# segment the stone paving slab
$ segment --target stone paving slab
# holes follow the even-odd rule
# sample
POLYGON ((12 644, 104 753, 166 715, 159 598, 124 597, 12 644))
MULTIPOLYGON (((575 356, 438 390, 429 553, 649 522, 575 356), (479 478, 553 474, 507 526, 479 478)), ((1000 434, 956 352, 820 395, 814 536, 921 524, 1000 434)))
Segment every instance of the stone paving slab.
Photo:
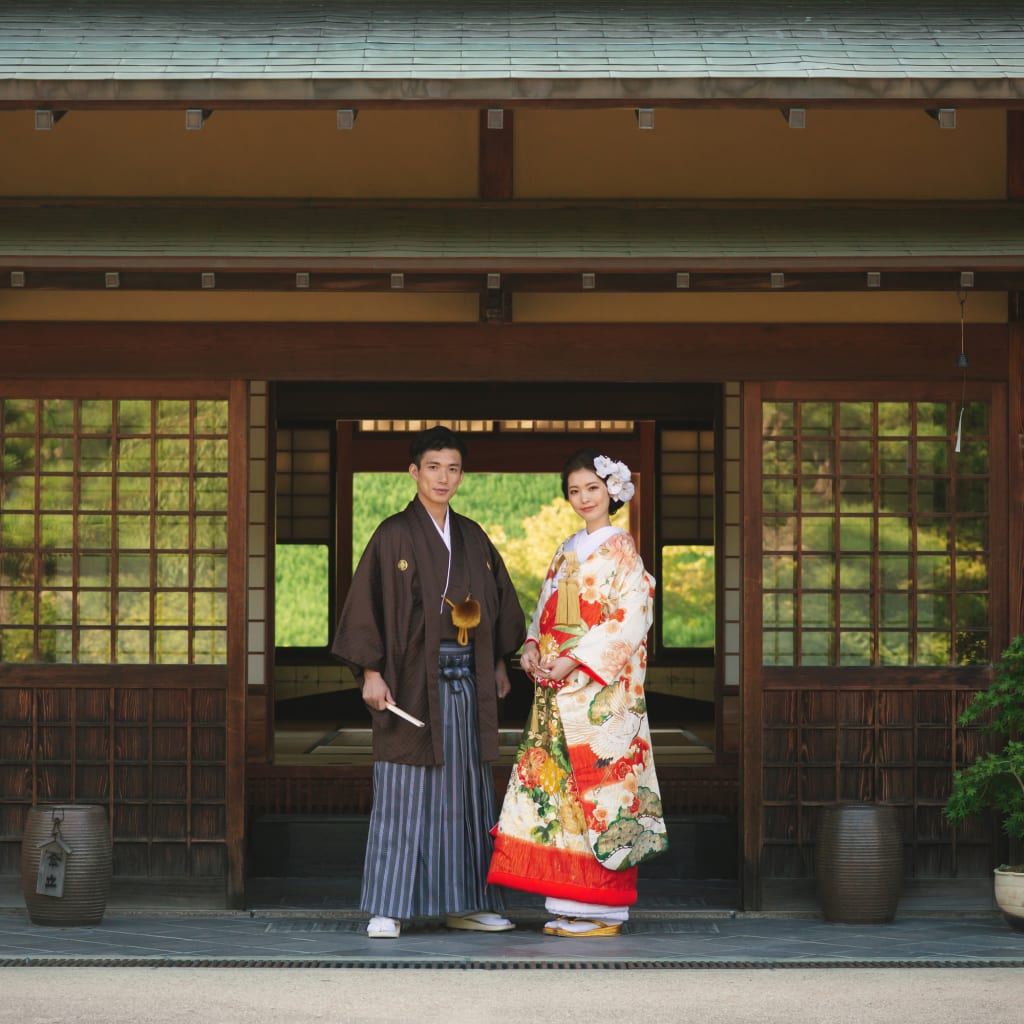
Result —
POLYGON ((97 927, 59 928, 33 925, 24 912, 0 912, 0 966, 212 966, 408 967, 500 969, 510 968, 719 967, 793 967, 1024 966, 1024 933, 1012 931, 998 914, 904 917, 883 925, 841 925, 813 919, 737 913, 716 915, 652 915, 633 920, 620 937, 584 940, 545 937, 534 914, 518 918, 516 931, 489 934, 451 931, 432 920, 407 924, 398 940, 369 940, 365 934, 365 915, 349 912, 315 915, 292 912, 239 912, 172 914, 108 914, 97 927))

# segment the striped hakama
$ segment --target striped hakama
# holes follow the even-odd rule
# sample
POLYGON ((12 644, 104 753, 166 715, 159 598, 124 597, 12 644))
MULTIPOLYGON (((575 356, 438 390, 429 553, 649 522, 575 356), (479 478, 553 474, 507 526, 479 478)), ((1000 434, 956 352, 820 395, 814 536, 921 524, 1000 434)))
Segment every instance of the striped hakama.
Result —
POLYGON ((504 902, 499 891, 485 883, 494 843, 489 832, 498 818, 490 765, 479 760, 476 694, 472 645, 462 648, 452 640, 441 643, 439 662, 440 709, 443 727, 443 766, 421 766, 379 761, 373 765, 374 792, 360 906, 368 913, 402 919, 437 916, 475 910, 501 910, 504 902))

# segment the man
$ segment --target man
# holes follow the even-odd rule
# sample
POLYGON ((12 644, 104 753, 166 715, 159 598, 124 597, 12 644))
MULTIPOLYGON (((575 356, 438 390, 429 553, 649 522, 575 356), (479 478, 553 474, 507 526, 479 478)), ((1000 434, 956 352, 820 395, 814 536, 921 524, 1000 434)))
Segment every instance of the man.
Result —
POLYGON ((374 795, 360 906, 372 915, 366 933, 373 938, 399 937, 402 918, 444 915, 449 928, 502 932, 514 926, 503 915, 501 894, 485 884, 492 848, 490 830, 498 818, 490 765, 498 756, 497 702, 511 689, 504 659, 518 649, 524 638, 524 617, 503 561, 480 526, 448 506, 463 479, 464 443, 446 427, 435 427, 419 433, 412 441, 409 471, 418 493, 404 510, 380 523, 358 565, 331 650, 354 670, 373 719, 374 795), (411 723, 399 710, 423 724, 411 723))

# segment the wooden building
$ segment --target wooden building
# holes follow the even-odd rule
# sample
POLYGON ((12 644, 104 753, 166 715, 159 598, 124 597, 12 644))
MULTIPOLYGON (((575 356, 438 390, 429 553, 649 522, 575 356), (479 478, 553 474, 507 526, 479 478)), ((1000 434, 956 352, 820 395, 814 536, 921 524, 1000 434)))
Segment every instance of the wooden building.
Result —
POLYGON ((274 617, 275 554, 291 543, 322 551, 325 632, 352 567, 352 509, 360 475, 405 467, 405 430, 422 420, 456 421, 469 435, 471 473, 555 471, 578 440, 599 434, 638 474, 631 524, 653 573, 664 581, 670 548, 704 546, 713 567, 715 624, 710 644, 670 640, 663 606, 652 639, 652 712, 666 732, 658 759, 670 816, 734 822, 742 907, 777 907, 810 884, 819 808, 839 800, 884 801, 901 811, 908 885, 982 880, 1000 855, 1000 836, 986 821, 954 833, 940 816, 953 769, 979 747, 954 721, 1022 620, 1024 395, 1020 296, 1024 283, 1024 15, 1017 4, 692 1, 459 3, 230 0, 172 3, 6 0, 0 21, 0 874, 16 875, 22 822, 32 803, 99 802, 110 812, 117 878, 223 887, 225 905, 243 904, 254 829, 269 817, 365 814, 370 782, 358 701, 324 646, 277 647, 274 617), (319 694, 311 743, 289 737, 287 705, 319 694))

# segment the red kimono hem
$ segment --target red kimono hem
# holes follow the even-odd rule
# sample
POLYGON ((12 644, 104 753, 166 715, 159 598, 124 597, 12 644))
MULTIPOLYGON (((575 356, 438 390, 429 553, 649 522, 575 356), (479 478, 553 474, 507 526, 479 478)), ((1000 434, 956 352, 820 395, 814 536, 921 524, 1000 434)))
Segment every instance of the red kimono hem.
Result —
POLYGON ((610 893, 606 891, 596 892, 585 887, 564 883, 558 883, 551 880, 525 879, 519 876, 492 870, 487 877, 488 884, 495 885, 549 897, 571 900, 578 902, 618 907, 631 906, 637 901, 637 889, 625 889, 610 893))
POLYGON ((495 850, 487 880, 490 884, 546 896, 617 907, 630 906, 638 900, 636 867, 620 871, 612 871, 603 867, 592 858, 555 849, 539 847, 532 843, 501 834, 496 839, 495 850))

